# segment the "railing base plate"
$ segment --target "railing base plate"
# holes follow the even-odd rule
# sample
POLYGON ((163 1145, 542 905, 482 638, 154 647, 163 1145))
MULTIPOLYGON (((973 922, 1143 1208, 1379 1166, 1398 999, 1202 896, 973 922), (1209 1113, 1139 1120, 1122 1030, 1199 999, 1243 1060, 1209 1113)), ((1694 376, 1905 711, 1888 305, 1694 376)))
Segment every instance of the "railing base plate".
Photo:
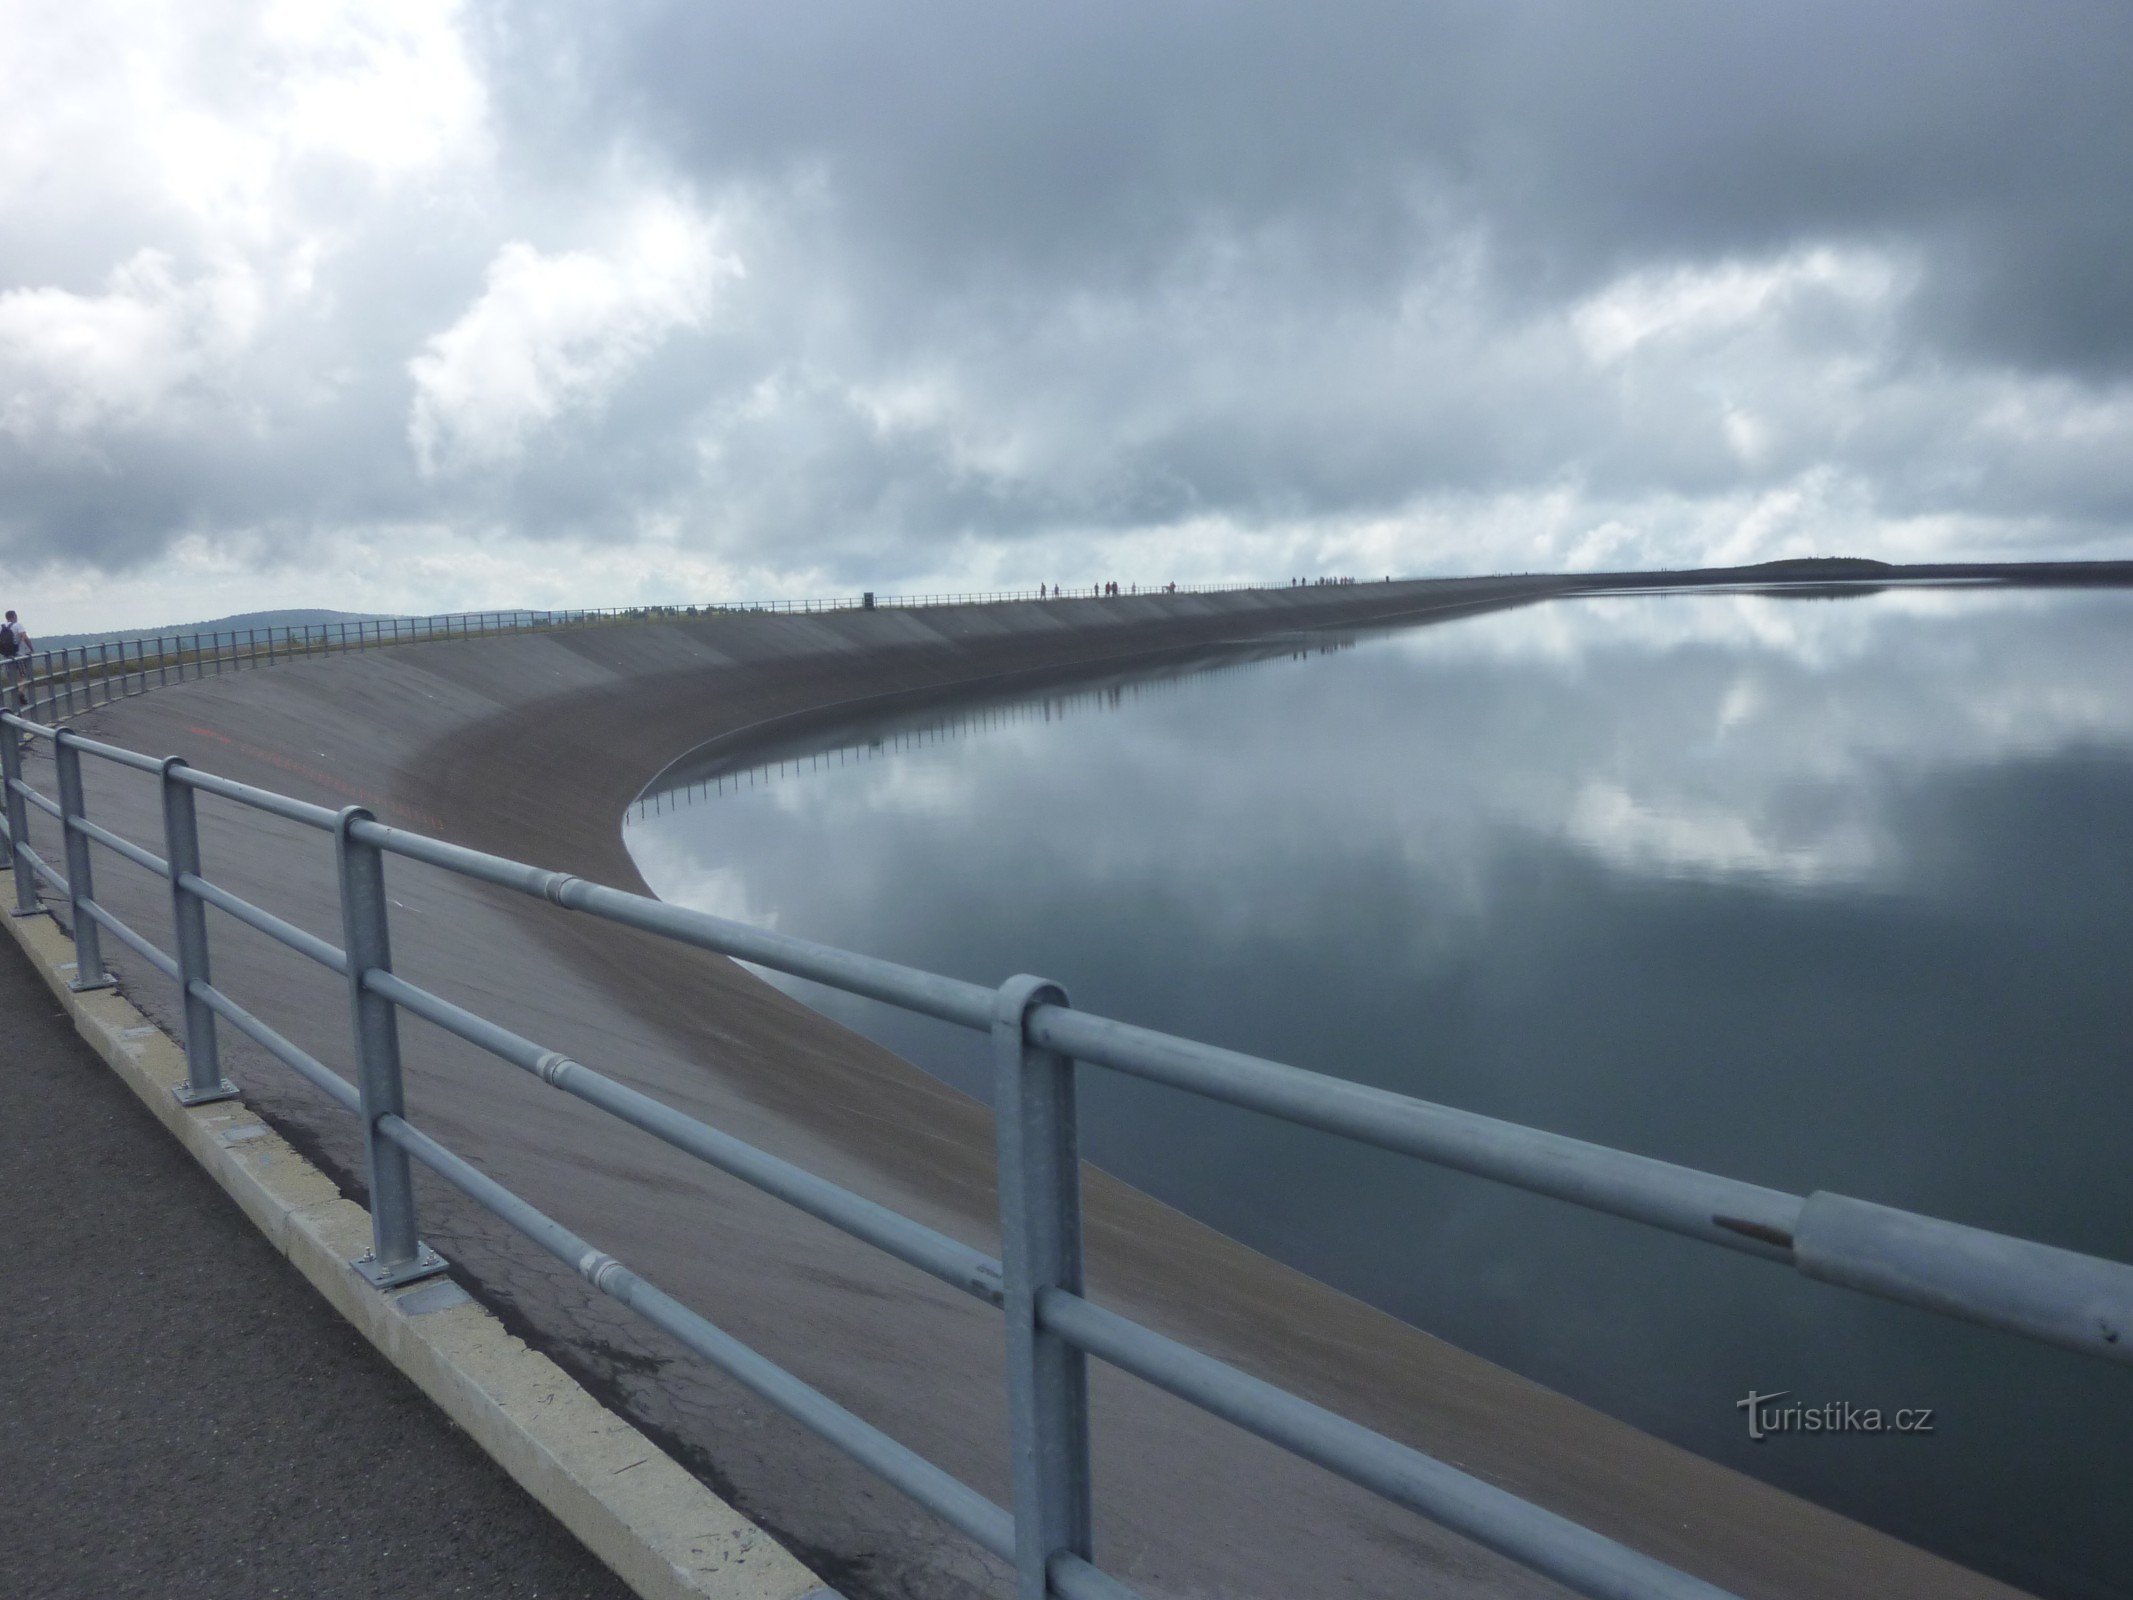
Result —
POLYGON ((390 1268, 380 1264, 369 1250, 349 1264, 374 1287, 382 1290, 399 1286, 443 1273, 449 1264, 427 1245, 419 1245, 415 1258, 390 1268))
POLYGON ((171 1092, 180 1104, 191 1106, 202 1105, 237 1098, 241 1092, 235 1084, 225 1078, 218 1081, 217 1086, 207 1090, 197 1090, 188 1082, 173 1086, 171 1092))
POLYGON ((117 988, 116 977, 108 975, 98 980, 87 982, 79 980, 69 980, 68 985, 69 990, 76 993, 82 993, 117 988))

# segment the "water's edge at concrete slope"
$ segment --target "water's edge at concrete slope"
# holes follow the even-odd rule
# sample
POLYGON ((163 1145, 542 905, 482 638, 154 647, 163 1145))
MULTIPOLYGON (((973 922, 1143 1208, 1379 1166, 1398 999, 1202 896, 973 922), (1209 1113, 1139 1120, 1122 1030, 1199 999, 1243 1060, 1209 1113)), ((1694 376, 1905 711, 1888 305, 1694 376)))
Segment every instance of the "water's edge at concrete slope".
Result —
MULTIPOLYGON (((639 888, 618 820, 645 780, 687 749, 734 730, 873 694, 938 691, 1004 673, 1069 675, 1112 660, 1305 627, 1457 614, 1561 592, 1561 579, 1502 579, 783 617, 728 616, 400 648, 213 679, 113 706, 94 719, 99 735, 330 804, 363 803, 391 821, 598 880, 639 888)), ((1664 1444, 1407 1327, 1091 1172, 1087 1228, 1094 1294, 1145 1321, 1743 1595, 2008 1595, 2007 1589, 1664 1444)), ((722 961, 395 862, 396 959, 402 972, 700 1117, 984 1248, 993 1249, 990 1128, 983 1109, 722 961)), ((405 1028, 416 1120, 675 1294, 996 1499, 1007 1498, 996 1315, 410 1021, 405 1028)), ((468 1206, 425 1190, 424 1230, 486 1298, 851 1595, 993 1593, 1001 1569, 860 1470, 672 1349, 468 1206)), ((1556 1594, 1552 1585, 1112 1373, 1095 1382, 1099 1557, 1151 1594, 1406 1596, 1425 1578, 1452 1594, 1556 1594)), ((319 836, 219 813, 206 819, 209 874, 337 942, 328 857, 319 836)), ((217 978, 331 1063, 346 1064, 346 991, 225 922, 217 925, 217 978)), ((275 1064, 233 1048, 230 1063, 253 1103, 343 1174, 359 1169, 351 1128, 275 1064)), ((137 837, 154 836, 154 796, 130 775, 94 772, 91 810, 137 837)), ((167 926, 167 902, 115 879, 107 894, 147 929, 167 926)), ((151 981, 131 985, 151 1011, 169 1003, 151 981)))

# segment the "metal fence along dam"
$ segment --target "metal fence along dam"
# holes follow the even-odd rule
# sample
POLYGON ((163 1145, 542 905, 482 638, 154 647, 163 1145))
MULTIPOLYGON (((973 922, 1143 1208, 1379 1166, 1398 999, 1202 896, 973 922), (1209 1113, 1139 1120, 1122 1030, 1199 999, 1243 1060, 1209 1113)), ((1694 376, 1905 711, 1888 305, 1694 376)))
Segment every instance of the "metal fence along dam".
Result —
POLYGON ((642 892, 616 834, 634 791, 674 755, 709 738, 792 728, 879 696, 946 699, 969 684, 1052 678, 1223 641, 1516 605, 1580 585, 1539 578, 766 612, 490 613, 437 626, 139 641, 37 662, 27 709, 0 728, 17 913, 48 908, 73 930, 79 987, 122 982, 186 1047, 188 1104, 241 1094, 368 1201, 375 1235, 351 1269, 382 1290, 447 1269, 854 1593, 1179 1594, 1999 1594, 1996 1584, 1639 1434, 1318 1286, 1079 1163, 1076 1075, 1120 1072, 1623 1219, 1784 1272, 2064 1347, 2066 1360, 2133 1361, 2133 1268, 1832 1193, 1789 1194, 1157 1033, 1082 1010, 1041 975, 974 984, 663 904, 642 892), (991 1040, 997 1111, 975 1105, 773 991, 729 956, 981 1032, 991 1040))

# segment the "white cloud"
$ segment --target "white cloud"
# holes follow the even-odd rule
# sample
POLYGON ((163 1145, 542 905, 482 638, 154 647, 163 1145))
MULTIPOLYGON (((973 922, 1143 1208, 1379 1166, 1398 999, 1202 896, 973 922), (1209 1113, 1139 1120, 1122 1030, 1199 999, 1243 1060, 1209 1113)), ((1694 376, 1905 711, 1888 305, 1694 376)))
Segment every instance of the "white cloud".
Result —
POLYGON ((75 438, 106 426, 133 424, 170 405, 191 384, 219 373, 253 341, 263 313, 262 288, 248 268, 236 262, 185 283, 178 281, 166 254, 144 249, 114 271, 103 294, 83 295, 52 287, 14 289, 0 294, 0 432, 25 441, 75 438))
POLYGON ((486 91, 467 54, 461 30, 461 6, 432 0, 343 0, 335 5, 313 0, 283 0, 262 13, 262 36, 280 57, 285 87, 273 114, 280 131, 295 149, 333 153, 386 177, 420 171, 459 155, 481 139, 486 108, 486 91))
POLYGON ((506 244, 490 264, 483 294, 408 365, 416 388, 408 434, 423 474, 510 465, 542 428, 571 413, 596 411, 670 334, 703 326, 718 285, 744 273, 738 258, 719 250, 714 224, 673 202, 652 202, 639 209, 612 252, 571 251, 547 256, 521 240, 506 244))
POLYGON ((1819 299, 1869 309, 1884 306, 1914 284, 1916 275, 1880 251, 1815 247, 1788 251, 1768 260, 1732 260, 1716 264, 1639 270, 1612 281, 1572 310, 1572 323, 1591 358, 1603 364, 1621 361, 1655 340, 1710 340, 1757 330, 1801 304, 1819 299))
POLYGON ((116 202, 137 212, 140 226, 177 224, 184 244, 210 249, 260 248, 344 219, 316 213, 303 185, 325 163, 386 186, 486 156, 487 96, 464 42, 460 5, 422 0, 290 0, 263 6, 227 0, 164 4, 79 0, 68 5, 8 6, 0 82, 10 112, 0 142, 0 202, 79 227, 92 223, 99 205, 116 202))

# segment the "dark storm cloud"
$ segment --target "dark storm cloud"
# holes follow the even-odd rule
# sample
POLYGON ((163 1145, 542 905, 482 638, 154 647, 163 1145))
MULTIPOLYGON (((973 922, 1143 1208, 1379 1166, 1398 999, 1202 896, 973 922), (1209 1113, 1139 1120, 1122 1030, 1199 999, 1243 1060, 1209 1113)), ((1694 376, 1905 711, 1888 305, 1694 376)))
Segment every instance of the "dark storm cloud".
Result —
POLYGON ((0 234, 0 549, 13 563, 141 570, 190 533, 304 563, 367 529, 427 529, 418 556, 447 568, 452 534, 648 546, 770 581, 872 586, 1071 574, 1142 536, 1165 577, 1236 576, 1359 559, 1410 569, 1769 555, 1835 536, 1882 555, 2110 553, 2133 533, 2133 92, 2133 4, 2103 0, 1896 6, 1507 3, 986 6, 566 4, 561 0, 471 0, 473 12, 401 21, 415 64, 394 80, 395 24, 341 19, 305 54, 244 10, 164 27, 165 55, 114 63, 92 24, 33 89, 43 146, 0 147, 0 201, 25 224, 0 234), (469 62, 462 104, 404 150, 390 138, 469 62))
POLYGON ((507 99, 535 139, 583 149, 565 128, 630 125, 710 181, 824 170, 872 271, 911 294, 1006 281, 1103 288, 1160 275, 1182 245, 1205 229, 1303 229, 1327 297, 1393 286, 1449 223, 1486 229, 1496 285, 1519 295, 1560 298, 1652 261, 1705 260, 1838 239, 1910 246, 1926 263, 1921 338, 1991 359, 2097 375, 2133 370, 2133 12, 2112 0, 1874 6, 1520 3, 1160 6, 1109 3, 1028 10, 963 4, 897 9, 844 0, 796 8, 659 6, 605 9, 569 44, 531 8, 500 8, 496 47, 520 72, 507 99))

